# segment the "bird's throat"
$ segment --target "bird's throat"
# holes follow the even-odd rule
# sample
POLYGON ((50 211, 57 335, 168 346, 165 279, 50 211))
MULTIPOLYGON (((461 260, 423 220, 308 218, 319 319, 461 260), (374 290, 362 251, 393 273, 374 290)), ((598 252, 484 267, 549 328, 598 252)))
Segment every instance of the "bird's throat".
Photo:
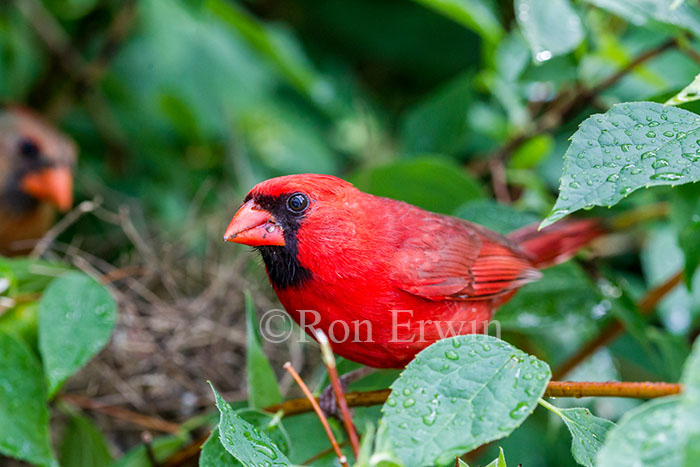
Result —
POLYGON ((303 285, 313 277, 312 272, 300 264, 295 241, 283 246, 263 246, 255 248, 261 253, 270 280, 272 284, 276 289, 281 290, 293 287, 299 287, 303 285))

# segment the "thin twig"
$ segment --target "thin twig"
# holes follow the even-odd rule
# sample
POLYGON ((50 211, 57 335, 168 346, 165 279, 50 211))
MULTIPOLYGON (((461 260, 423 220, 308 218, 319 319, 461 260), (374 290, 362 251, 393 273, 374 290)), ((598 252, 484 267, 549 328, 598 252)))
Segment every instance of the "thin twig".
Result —
POLYGON ((107 405, 84 396, 75 394, 63 394, 59 396, 60 400, 66 402, 83 409, 102 413, 111 417, 126 421, 132 424, 147 429, 167 433, 176 434, 180 429, 180 425, 176 423, 170 422, 157 418, 148 416, 118 407, 107 405))
POLYGON ((79 76, 80 72, 86 65, 84 58, 72 48, 69 36, 40 0, 15 0, 15 5, 25 18, 32 26, 36 33, 41 39, 52 53, 58 58, 61 66, 68 75, 75 76, 79 76))
POLYGON ((356 429, 353 423, 352 418, 338 374, 335 359, 327 337, 321 330, 315 330, 316 338, 321 347, 322 357, 324 363, 328 371, 329 378, 336 398, 336 402, 338 407, 351 444, 355 459, 359 458, 359 440, 356 429))
POLYGON ((63 217, 41 238, 32 251, 30 257, 37 258, 44 254, 58 236, 81 218, 85 214, 93 211, 100 205, 101 201, 97 198, 91 201, 83 201, 75 208, 63 217))
POLYGON ((587 99, 590 99, 606 90, 614 85, 628 74, 633 71, 636 67, 674 47, 678 46, 679 40, 676 38, 671 38, 655 47, 644 52, 639 55, 619 71, 590 89, 587 94, 587 99))
MULTIPOLYGON (((625 331, 624 325, 620 321, 615 320, 606 327, 596 338, 589 342, 580 349, 572 356, 553 371, 553 379, 561 379, 591 355, 601 348, 607 345, 625 331)), ((679 271, 666 281, 648 292, 639 302, 637 306, 643 315, 649 314, 653 310, 663 297, 681 283, 684 276, 683 271, 679 271)))
POLYGON ((289 362, 284 364, 284 368, 298 384, 306 396, 306 400, 310 407, 307 411, 314 410, 322 424, 338 458, 339 461, 343 467, 349 467, 348 465, 346 456, 341 451, 336 439, 331 430, 327 419, 320 407, 317 400, 313 396, 311 392, 299 375, 294 369, 289 362))

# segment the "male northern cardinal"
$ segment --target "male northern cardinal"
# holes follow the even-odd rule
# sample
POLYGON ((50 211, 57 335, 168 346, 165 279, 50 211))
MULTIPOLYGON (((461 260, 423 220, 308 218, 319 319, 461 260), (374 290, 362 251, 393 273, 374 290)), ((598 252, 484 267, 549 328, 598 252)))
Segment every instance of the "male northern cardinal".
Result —
POLYGON ((53 223, 56 208, 65 211, 72 206, 72 180, 71 169, 76 159, 76 147, 72 141, 53 128, 47 123, 29 111, 18 107, 10 107, 0 111, 0 254, 18 254, 29 249, 25 241, 40 238, 53 223))
POLYGON ((561 222, 539 232, 536 225, 519 230, 506 237, 475 224, 460 219, 426 211, 410 204, 364 193, 342 180, 329 175, 302 174, 274 178, 258 184, 250 191, 225 232, 225 240, 255 247, 262 255, 271 284, 288 313, 306 330, 318 328, 327 334, 336 353, 351 360, 376 368, 402 368, 422 349, 435 341, 452 335, 482 332, 496 307, 508 300, 520 286, 542 277, 538 269, 568 259, 582 246, 603 232, 595 220, 561 222))

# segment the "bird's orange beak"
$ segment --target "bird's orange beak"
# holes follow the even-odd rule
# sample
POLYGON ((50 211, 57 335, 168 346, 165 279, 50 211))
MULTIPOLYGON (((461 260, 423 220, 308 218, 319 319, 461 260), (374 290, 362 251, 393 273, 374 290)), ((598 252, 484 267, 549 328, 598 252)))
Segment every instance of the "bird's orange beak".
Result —
POLYGON ((30 173, 24 176, 21 181, 21 188, 28 194, 40 200, 49 202, 57 206, 60 211, 67 211, 72 207, 73 201, 73 178, 69 167, 53 167, 30 173))
POLYGON ((224 240, 227 241, 252 246, 284 246, 285 242, 282 227, 277 223, 272 215, 267 211, 258 206, 253 200, 249 200, 241 206, 233 218, 225 231, 224 240))

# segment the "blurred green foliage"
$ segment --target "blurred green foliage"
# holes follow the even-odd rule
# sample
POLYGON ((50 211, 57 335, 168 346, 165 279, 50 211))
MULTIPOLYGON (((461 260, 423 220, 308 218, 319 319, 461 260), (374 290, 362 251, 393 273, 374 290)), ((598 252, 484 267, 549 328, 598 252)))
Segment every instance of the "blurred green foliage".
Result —
MULTIPOLYGON (((700 68, 700 9, 696 3, 666 0, 515 0, 140 0, 19 0, 0 3, 0 100, 24 104, 46 114, 80 144, 76 188, 79 199, 102 198, 108 207, 130 206, 139 214, 138 226, 182 241, 182 249, 199 256, 211 239, 205 223, 213 217, 222 228, 248 188, 262 179, 289 173, 320 172, 347 177, 363 190, 408 201, 434 211, 456 215, 504 233, 547 217, 554 203, 570 138, 584 119, 622 102, 646 101, 665 103, 693 81, 700 68), (191 219, 194 204, 202 204, 195 220, 191 219)), ((554 366, 595 336, 613 315, 626 323, 629 332, 569 376, 578 379, 677 379, 700 324, 699 221, 696 185, 637 191, 608 210, 598 209, 591 214, 611 219, 671 201, 671 218, 639 219, 601 260, 562 265, 545 272, 544 280, 527 286, 500 313, 504 339, 554 366), (641 318, 634 300, 683 268, 687 281, 663 299, 656 315, 641 318)), ((8 279, 0 295, 0 375, 0 413, 17 418, 17 403, 25 409, 13 423, 18 431, 0 444, 3 453, 41 464, 54 462, 49 446, 45 377, 39 357, 57 345, 39 345, 44 308, 19 298, 41 293, 66 267, 59 264, 0 258, 0 279, 8 279)), ((570 436, 563 423, 537 411, 500 443, 511 465, 574 465, 570 436)), ((81 238, 82 248, 107 262, 130 254, 131 247, 110 225, 88 216, 63 233, 62 239, 81 238)), ((106 443, 88 421, 73 414, 59 451, 64 462, 85 465, 110 458, 106 443), (92 457, 78 455, 77 445, 91 446, 92 457)), ((309 414, 283 421, 290 438, 289 459, 298 464, 328 447, 316 420, 309 414)), ((162 462, 189 440, 186 435, 157 438, 151 446, 115 446, 123 453, 116 465, 148 465, 152 455, 162 462)), ((628 439, 630 428, 648 422, 650 414, 685 408, 683 400, 643 406, 622 421, 616 439, 628 439)), ((251 338, 250 390, 271 382, 272 373, 257 339, 251 338)), ((85 338, 89 348, 57 378, 50 378, 52 392, 104 344, 105 334, 85 338)), ((631 403, 615 400, 580 401, 601 416, 617 420, 631 403)), ((247 421, 221 403, 232 426, 270 426, 270 421, 247 421)), ((204 451, 214 465, 229 458, 220 444, 208 441, 204 451)), ((693 459, 692 440, 681 439, 674 458, 693 459)), ((380 410, 357 409, 357 419, 376 424, 380 410)), ((493 444, 471 465, 485 464, 500 453, 493 444)), ((257 402, 278 400, 277 389, 259 390, 257 402)), ((700 103, 675 99, 697 115, 700 103)), ((377 453, 388 435, 376 428, 377 453)), ((333 465, 333 454, 322 456, 314 465, 333 465)), ((577 408, 567 423, 585 418, 577 408)), ((607 447, 608 462, 618 462, 607 447)), ((589 450, 576 458, 593 459, 589 450)))

